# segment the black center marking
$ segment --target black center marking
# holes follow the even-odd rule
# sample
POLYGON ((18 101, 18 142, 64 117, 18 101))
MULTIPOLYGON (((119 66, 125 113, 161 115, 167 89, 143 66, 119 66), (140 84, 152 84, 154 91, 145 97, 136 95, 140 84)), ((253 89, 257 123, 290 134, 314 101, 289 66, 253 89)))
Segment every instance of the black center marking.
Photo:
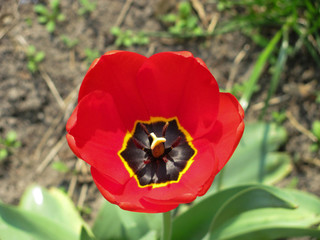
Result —
POLYGON ((163 121, 158 121, 151 123, 147 123, 137 122, 133 135, 127 142, 126 148, 120 152, 121 157, 123 158, 136 176, 141 186, 146 186, 152 184, 159 184, 179 180, 179 175, 185 168, 188 162, 194 155, 195 151, 186 140, 185 134, 180 130, 176 118, 167 122, 163 121), (153 140, 150 134, 153 133, 158 137, 165 137, 167 142, 161 143, 163 146, 159 145, 157 150, 152 150, 151 145, 153 140), (161 155, 157 152, 154 151, 160 151, 161 155))

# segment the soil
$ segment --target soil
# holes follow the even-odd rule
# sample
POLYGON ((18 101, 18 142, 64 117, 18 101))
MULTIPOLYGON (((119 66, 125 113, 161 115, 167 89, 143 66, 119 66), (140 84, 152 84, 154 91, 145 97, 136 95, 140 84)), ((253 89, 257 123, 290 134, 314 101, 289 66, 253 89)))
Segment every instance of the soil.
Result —
MULTIPOLYGON (((165 31, 166 27, 158 20, 160 15, 176 7, 176 1, 170 0, 151 1, 147 0, 124 1, 116 0, 97 0, 97 7, 95 11, 84 16, 78 16, 79 2, 74 0, 61 1, 61 11, 66 17, 65 21, 57 24, 55 32, 49 35, 44 26, 38 23, 36 14, 33 9, 36 3, 48 4, 48 1, 26 0, 0 0, 0 136, 4 137, 10 130, 15 130, 22 145, 13 151, 9 157, 0 163, 0 200, 6 203, 16 204, 27 187, 35 183, 48 187, 53 186, 64 187, 80 207, 90 207, 95 212, 99 205, 100 196, 91 179, 88 166, 77 160, 67 145, 65 138, 65 124, 76 103, 78 88, 88 68, 85 52, 85 48, 96 49, 101 54, 109 50, 117 49, 114 43, 115 39, 110 32, 111 27, 119 26, 123 29, 148 32, 165 31), (39 64, 39 72, 31 73, 28 69, 26 51, 28 45, 34 45, 38 51, 45 51, 45 60, 39 64), (75 48, 67 48, 60 38, 62 34, 79 41, 75 48), (66 172, 57 171, 52 168, 52 162, 64 162, 71 170, 66 172)), ((305 49, 295 59, 290 59, 283 73, 279 86, 266 115, 265 120, 270 120, 272 111, 286 111, 287 117, 283 124, 288 132, 288 139, 282 149, 290 154, 293 160, 294 170, 281 184, 285 186, 297 178, 297 187, 320 196, 320 153, 311 152, 312 137, 310 131, 313 122, 320 118, 320 104, 315 101, 317 94, 320 90, 320 70, 305 49)), ((247 79, 256 61, 261 49, 239 32, 233 32, 212 38, 178 41, 171 38, 153 37, 147 46, 132 46, 124 49, 149 56, 157 52, 187 50, 204 60, 222 89, 228 88, 235 83, 241 83, 247 79), (236 60, 239 54, 244 54, 240 62, 236 60)), ((260 81, 260 89, 254 96, 246 114, 246 121, 256 121, 261 111, 261 104, 266 97, 269 86, 270 75, 266 70, 260 81)), ((204 6, 206 18, 210 20, 201 22, 203 27, 208 27, 208 23, 217 13, 215 4, 205 0, 199 2, 204 6)), ((229 16, 220 15, 220 20, 229 16)))

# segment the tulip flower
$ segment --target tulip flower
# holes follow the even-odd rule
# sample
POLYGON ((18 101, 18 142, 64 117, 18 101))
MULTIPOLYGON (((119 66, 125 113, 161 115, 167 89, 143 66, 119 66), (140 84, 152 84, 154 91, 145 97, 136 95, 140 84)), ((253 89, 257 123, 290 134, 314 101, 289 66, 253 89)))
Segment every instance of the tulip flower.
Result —
POLYGON ((148 58, 136 53, 124 51, 110 51, 93 62, 82 83, 79 94, 78 103, 67 124, 67 138, 69 146, 76 155, 91 165, 92 177, 102 195, 110 202, 116 204, 123 209, 131 211, 154 213, 170 211, 183 203, 189 203, 206 193, 218 172, 225 166, 240 141, 244 128, 244 113, 237 99, 232 94, 220 92, 217 82, 201 59, 194 57, 190 52, 166 52, 158 53, 148 58))

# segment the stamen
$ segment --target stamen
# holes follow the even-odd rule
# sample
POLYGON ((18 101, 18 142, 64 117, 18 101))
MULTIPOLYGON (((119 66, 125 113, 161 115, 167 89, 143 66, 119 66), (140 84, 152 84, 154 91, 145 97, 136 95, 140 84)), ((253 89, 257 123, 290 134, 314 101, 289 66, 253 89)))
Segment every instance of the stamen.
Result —
POLYGON ((147 147, 135 138, 133 136, 132 138, 133 142, 137 148, 138 148, 144 151, 147 147))
POLYGON ((147 160, 144 160, 144 164, 148 164, 152 161, 148 158, 147 160))
POLYGON ((169 124, 169 122, 166 122, 164 126, 163 127, 162 131, 162 135, 164 138, 169 124))
POLYGON ((143 123, 139 123, 142 128, 144 131, 148 136, 149 138, 150 134, 147 128, 143 123))
POLYGON ((176 147, 180 144, 181 138, 181 136, 178 136, 178 137, 171 146, 171 150, 172 149, 176 147))

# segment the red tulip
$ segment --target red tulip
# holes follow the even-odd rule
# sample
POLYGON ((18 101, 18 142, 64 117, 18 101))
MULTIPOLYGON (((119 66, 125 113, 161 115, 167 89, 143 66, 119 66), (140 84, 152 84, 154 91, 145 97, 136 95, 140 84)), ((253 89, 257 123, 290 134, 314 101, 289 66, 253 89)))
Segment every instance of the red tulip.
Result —
POLYGON ((204 195, 210 187, 215 176, 225 165, 238 145, 244 129, 243 111, 235 97, 228 93, 219 92, 218 84, 202 60, 187 52, 165 52, 156 54, 148 58, 136 53, 121 51, 111 51, 94 61, 84 79, 79 93, 78 104, 67 123, 67 139, 70 147, 77 156, 90 164, 93 179, 103 196, 110 202, 118 205, 125 210, 154 213, 172 210, 182 203, 190 203, 198 196, 204 195))

